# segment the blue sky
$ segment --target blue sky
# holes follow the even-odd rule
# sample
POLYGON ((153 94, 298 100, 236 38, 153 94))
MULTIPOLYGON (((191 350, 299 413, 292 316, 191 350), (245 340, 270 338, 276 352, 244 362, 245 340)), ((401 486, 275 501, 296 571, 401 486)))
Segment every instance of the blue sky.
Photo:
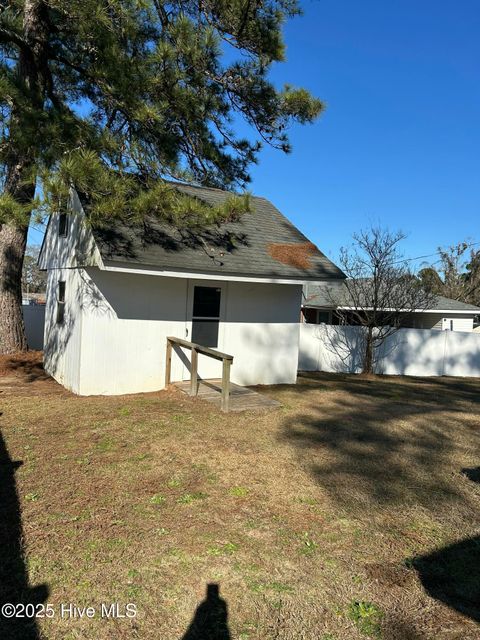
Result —
POLYGON ((478 0, 402 0, 398 3, 379 0, 308 0, 303 2, 304 16, 291 21, 286 27, 287 63, 277 67, 272 75, 277 83, 291 81, 306 87, 326 102, 326 112, 314 125, 294 128, 291 134, 293 153, 288 156, 265 149, 252 173, 254 191, 269 198, 289 217, 329 256, 337 258, 339 246, 347 244, 353 232, 374 222, 409 233, 403 249, 411 257, 435 252, 439 245, 448 245, 468 237, 480 241, 480 125, 480 8, 478 0))
MULTIPOLYGON (((263 149, 258 165, 252 168, 252 191, 268 198, 329 256, 336 260, 340 245, 347 244, 353 232, 373 222, 409 233, 403 249, 411 257, 433 253, 439 245, 445 246, 467 238, 479 240, 480 179, 479 170, 480 136, 480 9, 478 0, 402 0, 398 3, 378 0, 303 0, 304 15, 289 22, 286 27, 287 62, 274 67, 272 77, 279 86, 285 82, 307 87, 326 103, 327 110, 314 125, 293 127, 291 134, 293 153, 287 156, 272 149, 263 149)), ((38 233, 31 238, 38 242, 38 233)))

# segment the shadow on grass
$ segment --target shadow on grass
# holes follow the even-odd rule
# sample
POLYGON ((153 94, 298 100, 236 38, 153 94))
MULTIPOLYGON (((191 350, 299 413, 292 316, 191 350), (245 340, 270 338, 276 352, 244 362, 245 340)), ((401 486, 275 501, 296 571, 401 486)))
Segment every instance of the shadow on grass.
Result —
MULTIPOLYGON (((480 448, 480 430, 475 419, 480 409, 480 381, 446 379, 366 378, 350 375, 305 374, 300 376, 294 393, 303 394, 302 410, 287 417, 284 423, 282 439, 295 447, 300 463, 307 468, 334 504, 361 518, 368 518, 389 508, 401 518, 404 509, 421 507, 420 514, 428 514, 437 521, 440 513, 457 518, 459 531, 474 524, 478 503, 466 479, 480 483, 480 467, 455 469, 455 457, 466 450, 475 451, 480 448)), ((414 564, 423 585, 429 595, 480 622, 480 545, 478 537, 473 537, 415 559, 414 564)))
MULTIPOLYGON (((10 457, 3 438, 0 433, 0 606, 9 603, 18 606, 18 613, 22 613, 21 605, 31 604, 35 606, 44 602, 48 595, 48 587, 44 585, 39 585, 33 588, 29 586, 22 540, 23 540, 19 500, 16 487, 15 471, 22 465, 22 461, 12 461, 10 457)), ((41 636, 34 617, 17 617, 7 618, 0 613, 0 639, 5 640, 39 640, 41 636)))
POLYGON ((425 589, 430 596, 446 604, 480 623, 480 535, 459 542, 441 549, 433 553, 415 558, 413 564, 425 589))
POLYGON ((473 468, 464 468, 463 467, 462 472, 467 478, 473 482, 478 483, 480 484, 480 467, 475 467, 473 468))
POLYGON ((231 637, 228 626, 228 608, 226 602, 220 597, 218 584, 211 583, 207 585, 206 598, 200 604, 196 610, 192 622, 181 640, 230 640, 231 637))
POLYGON ((480 411, 480 384, 476 382, 395 378, 367 378, 351 375, 301 374, 296 386, 288 391, 302 396, 302 410, 287 417, 283 426, 282 439, 295 447, 302 464, 307 466, 316 480, 337 504, 365 512, 388 505, 404 505, 419 504, 429 511, 454 503, 462 510, 475 506, 466 504, 464 487, 452 480, 452 455, 463 445, 473 450, 480 447, 480 431, 472 421, 461 419, 466 410, 472 416, 480 411), (326 404, 321 397, 328 392, 339 396, 330 395, 326 404))

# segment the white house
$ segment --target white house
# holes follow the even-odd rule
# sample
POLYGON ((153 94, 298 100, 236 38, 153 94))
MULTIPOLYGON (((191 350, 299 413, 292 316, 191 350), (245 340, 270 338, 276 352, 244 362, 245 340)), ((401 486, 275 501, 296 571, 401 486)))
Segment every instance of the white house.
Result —
MULTIPOLYGON (((476 317, 480 316, 480 307, 441 296, 436 296, 428 308, 424 308, 401 314, 401 326, 407 328, 470 332, 474 331, 474 322, 476 317)), ((304 286, 302 300, 302 320, 307 323, 332 325, 339 324, 340 320, 335 311, 340 309, 343 324, 356 324, 353 315, 350 322, 348 310, 353 308, 353 304, 349 299, 349 294, 342 280, 334 283, 308 283, 304 286), (342 301, 335 306, 331 300, 342 301)))
MULTIPOLYGON (((78 394, 120 394, 160 390, 164 385, 167 335, 185 339, 234 355, 231 380, 242 385, 292 383, 296 380, 299 343, 299 314, 303 283, 329 281, 344 278, 343 273, 328 259, 266 199, 253 196, 251 212, 244 214, 239 221, 210 226, 202 231, 187 229, 179 230, 152 220, 136 228, 116 224, 110 228, 93 228, 88 223, 88 212, 77 193, 73 192, 69 210, 50 217, 39 260, 40 267, 48 271, 44 350, 44 368, 61 384, 78 394)), ((175 183, 174 188, 211 204, 219 203, 230 195, 223 191, 175 183)), ((189 379, 189 353, 178 348, 172 363, 172 380, 189 379)), ((220 362, 199 354, 199 374, 203 379, 221 376, 220 362)))

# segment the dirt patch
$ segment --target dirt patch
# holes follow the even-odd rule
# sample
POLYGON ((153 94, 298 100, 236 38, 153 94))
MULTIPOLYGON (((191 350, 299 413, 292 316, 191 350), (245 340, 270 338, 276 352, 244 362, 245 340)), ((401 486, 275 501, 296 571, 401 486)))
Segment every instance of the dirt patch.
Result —
POLYGON ((43 351, 29 351, 11 355, 0 355, 0 377, 5 376, 9 377, 13 375, 19 378, 31 381, 40 380, 45 380, 50 377, 46 374, 43 368, 43 351))
POLYGON ((397 565, 392 563, 373 563, 365 567, 367 576, 380 585, 388 588, 397 587, 404 587, 415 582, 416 577, 414 570, 408 570, 406 567, 397 565))

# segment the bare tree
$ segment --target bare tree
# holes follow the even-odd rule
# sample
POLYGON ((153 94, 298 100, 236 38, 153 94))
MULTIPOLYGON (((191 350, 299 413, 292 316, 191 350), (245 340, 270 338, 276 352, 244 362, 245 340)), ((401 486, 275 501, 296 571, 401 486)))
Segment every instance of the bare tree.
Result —
POLYGON ((40 270, 38 264, 38 260, 40 249, 39 245, 29 245, 26 249, 22 273, 22 291, 25 293, 35 293, 44 292, 46 289, 46 272, 40 270))
POLYGON ((401 232, 394 233, 380 227, 372 227, 354 234, 352 246, 341 248, 340 264, 347 277, 340 292, 331 290, 329 295, 341 322, 345 324, 356 324, 364 328, 363 358, 363 373, 374 373, 375 355, 388 337, 401 328, 408 315, 415 311, 424 310, 431 306, 434 298, 432 294, 411 271, 408 262, 400 252, 399 244, 406 236, 401 232))
POLYGON ((427 266, 420 270, 419 276, 424 283, 431 283, 433 291, 440 295, 467 303, 480 305, 480 251, 477 243, 467 240, 446 248, 438 248, 439 259, 437 267, 427 266))

